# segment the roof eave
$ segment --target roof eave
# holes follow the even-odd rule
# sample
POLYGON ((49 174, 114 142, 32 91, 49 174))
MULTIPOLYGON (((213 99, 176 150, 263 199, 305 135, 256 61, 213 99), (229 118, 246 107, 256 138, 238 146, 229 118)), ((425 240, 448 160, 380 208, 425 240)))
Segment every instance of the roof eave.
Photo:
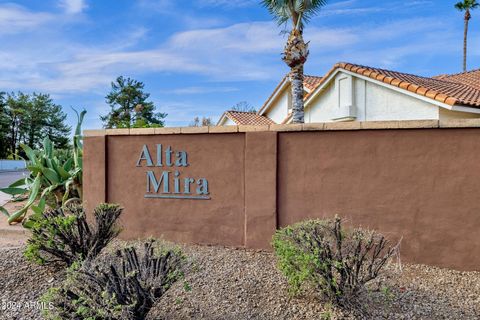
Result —
POLYGON ((219 126, 223 125, 226 120, 228 119, 232 121, 238 125, 237 121, 232 117, 229 116, 228 111, 226 112, 224 112, 223 115, 222 115, 217 123, 217 126, 219 126))
POLYGON ((402 88, 364 75, 356 72, 345 69, 343 63, 339 63, 332 68, 322 80, 315 90, 311 93, 305 101, 305 108, 307 108, 314 99, 330 82, 340 71, 350 75, 391 89, 438 106, 446 109, 451 110, 480 114, 480 109, 466 105, 457 105, 457 99, 450 97, 444 99, 444 102, 402 88))
POLYGON ((309 94, 307 98, 304 102, 305 107, 307 107, 312 100, 322 91, 322 89, 326 87, 332 78, 334 78, 338 72, 342 69, 337 65, 335 65, 327 74, 325 77, 323 77, 318 86, 310 93, 309 94))
POLYGON ((466 105, 453 105, 450 110, 454 111, 471 113, 480 114, 480 108, 466 105))
POLYGON ((277 86, 274 90, 274 91, 267 100, 262 107, 258 112, 259 115, 263 115, 271 106, 273 101, 275 101, 278 96, 282 93, 288 83, 287 79, 289 78, 286 75, 282 80, 277 86))

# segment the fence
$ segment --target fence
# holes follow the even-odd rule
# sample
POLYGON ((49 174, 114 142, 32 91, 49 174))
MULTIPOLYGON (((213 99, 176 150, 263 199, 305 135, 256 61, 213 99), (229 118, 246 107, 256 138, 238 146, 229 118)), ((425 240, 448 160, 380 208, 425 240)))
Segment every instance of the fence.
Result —
POLYGON ((0 160, 0 172, 3 171, 15 171, 22 170, 26 169, 26 166, 25 161, 21 160, 0 160))
POLYGON ((125 226, 122 236, 129 239, 154 236, 181 242, 267 248, 276 229, 304 219, 330 217, 337 214, 347 219, 350 224, 376 229, 394 240, 403 237, 401 251, 403 261, 469 270, 478 270, 480 263, 480 246, 480 169, 480 120, 456 120, 447 122, 429 121, 380 122, 258 126, 103 130, 85 132, 84 151, 84 196, 88 209, 101 202, 119 202, 125 209, 122 220, 125 226))

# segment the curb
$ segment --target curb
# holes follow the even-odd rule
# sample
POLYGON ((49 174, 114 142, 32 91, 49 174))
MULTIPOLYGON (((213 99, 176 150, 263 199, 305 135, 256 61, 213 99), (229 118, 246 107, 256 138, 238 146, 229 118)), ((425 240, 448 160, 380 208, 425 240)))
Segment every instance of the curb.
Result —
POLYGON ((0 192, 0 206, 2 206, 6 204, 11 200, 11 196, 8 195, 2 192, 0 192))
POLYGON ((24 168, 22 169, 2 169, 1 168, 0 173, 4 173, 21 172, 28 172, 28 169, 24 168))

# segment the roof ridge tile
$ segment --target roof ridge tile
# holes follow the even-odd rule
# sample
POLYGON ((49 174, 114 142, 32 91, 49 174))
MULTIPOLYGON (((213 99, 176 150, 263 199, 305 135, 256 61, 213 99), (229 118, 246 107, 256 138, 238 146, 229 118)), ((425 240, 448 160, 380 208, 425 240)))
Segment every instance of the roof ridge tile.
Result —
MULTIPOLYGON (((370 67, 362 65, 342 62, 338 62, 328 74, 329 75, 335 70, 339 68, 355 73, 366 76, 372 79, 407 90, 434 100, 451 105, 460 104, 477 108, 480 104, 480 70, 476 70, 479 74, 475 79, 468 79, 472 84, 457 80, 453 81, 442 78, 441 79, 422 76, 401 72, 379 68, 370 67)), ((467 72, 469 74, 475 73, 475 70, 467 72)))

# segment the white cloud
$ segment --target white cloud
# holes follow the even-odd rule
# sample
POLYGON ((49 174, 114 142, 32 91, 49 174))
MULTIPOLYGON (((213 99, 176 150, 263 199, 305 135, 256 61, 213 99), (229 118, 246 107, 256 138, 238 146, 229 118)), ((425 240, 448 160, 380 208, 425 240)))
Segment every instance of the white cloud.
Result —
MULTIPOLYGON (((170 74, 188 77, 185 87, 175 82, 175 89, 164 91, 156 89, 163 97, 157 104, 161 110, 170 114, 168 124, 184 124, 196 115, 207 116, 218 113, 225 108, 219 101, 200 102, 202 94, 219 93, 219 96, 241 96, 233 82, 248 81, 258 84, 265 80, 276 81, 289 70, 280 59, 287 36, 280 36, 281 29, 272 21, 259 21, 229 24, 229 15, 183 15, 176 18, 176 26, 185 29, 162 38, 155 29, 151 30, 141 26, 141 20, 125 25, 121 32, 112 32, 101 44, 93 39, 82 40, 78 32, 70 33, 72 24, 82 22, 82 26, 91 27, 88 17, 81 15, 73 17, 69 14, 85 11, 85 1, 62 1, 65 11, 53 13, 37 12, 15 4, 0 4, 0 90, 23 90, 48 92, 63 97, 64 102, 80 97, 85 105, 94 107, 89 114, 89 127, 98 126, 98 114, 105 113, 104 95, 108 90, 110 81, 120 74, 136 77, 146 75, 170 74), (201 84, 191 83, 190 78, 201 77, 201 84), (165 103, 164 98, 181 100, 165 103), (67 8, 67 2, 73 6, 67 8)), ((433 55, 445 54, 450 57, 461 47, 445 46, 445 43, 461 42, 461 23, 456 28, 450 19, 435 18, 404 19, 393 17, 380 22, 368 21, 355 25, 330 27, 320 24, 327 19, 317 19, 321 23, 312 22, 305 31, 305 39, 310 42, 311 55, 306 66, 306 73, 320 75, 338 61, 344 61, 414 72, 419 70, 411 70, 412 61, 433 55)), ((179 0, 138 0, 145 8, 158 16, 160 10, 176 10, 179 0)), ((378 9, 366 7, 359 0, 348 0, 341 6, 328 6, 325 10, 341 10, 337 14, 352 14, 378 9)), ((244 1, 193 0, 206 6, 227 6, 244 5, 244 1)), ((470 52, 472 57, 480 55, 480 40, 472 37, 470 52)), ((391 9, 397 1, 383 5, 391 9)), ((266 87, 265 96, 270 93, 266 87)))
POLYGON ((60 0, 59 5, 60 7, 64 9, 67 14, 78 14, 82 12, 87 8, 87 4, 86 4, 85 0, 60 0))
POLYGON ((219 110, 225 110, 225 106, 213 101, 211 103, 204 105, 198 103, 192 102, 169 102, 157 103, 155 104, 161 108, 159 109, 168 114, 167 120, 169 126, 181 125, 185 125, 192 121, 195 116, 204 117, 211 117, 215 124, 219 116, 219 110))
POLYGON ((278 35, 278 30, 275 23, 271 22, 252 22, 250 23, 242 23, 234 24, 230 26, 222 28, 200 29, 182 32, 176 34, 170 39, 169 43, 178 48, 202 48, 206 51, 208 50, 217 52, 221 50, 233 51, 238 54, 245 53, 262 53, 279 51, 282 45, 282 40, 278 35))
POLYGON ((255 4, 258 5, 260 1, 256 0, 197 0, 197 4, 201 7, 221 7, 219 6, 230 8, 248 7, 255 4))
POLYGON ((358 0, 346 0, 329 4, 322 9, 319 15, 320 17, 325 16, 352 15, 360 15, 384 12, 393 12, 397 13, 403 10, 407 10, 411 12, 415 7, 420 7, 433 6, 433 1, 424 0, 416 1, 391 1, 385 2, 380 5, 377 4, 369 6, 358 0))
POLYGON ((235 92, 240 90, 238 88, 230 87, 221 87, 216 84, 212 83, 213 84, 209 87, 193 86, 182 88, 181 88, 165 91, 164 92, 169 94, 182 95, 194 95, 199 94, 218 93, 235 92))
POLYGON ((38 12, 38 13, 30 11, 23 7, 15 4, 8 3, 6 4, 0 4, 0 35, 5 34, 13 34, 32 30, 53 20, 54 16, 48 13, 38 12))
MULTIPOLYGON (((416 72, 412 69, 413 61, 439 55, 450 55, 455 52, 456 48, 452 46, 445 46, 445 43, 455 42, 455 30, 446 20, 429 18, 415 18, 389 22, 376 25, 366 24, 343 30, 344 35, 349 35, 343 45, 333 50, 324 47, 324 43, 315 38, 319 34, 314 32, 311 36, 308 32, 306 36, 312 39, 311 48, 313 55, 309 61, 307 66, 315 68, 326 63, 332 64, 340 61, 344 61, 379 67, 394 69, 405 72, 416 72), (318 56, 322 56, 322 61, 314 58, 318 56), (442 48, 439 50, 432 50, 432 48, 442 48), (421 37, 411 36, 421 34, 421 37)), ((443 73, 440 65, 438 70, 430 70, 434 73, 443 73)), ((331 35, 336 35, 335 31, 331 35)))
MULTIPOLYGON (((248 24, 239 24, 224 28, 178 32, 156 48, 140 50, 133 50, 132 46, 145 35, 145 30, 129 32, 114 43, 107 43, 100 47, 89 47, 63 40, 57 39, 41 50, 31 50, 39 44, 34 42, 18 48, 14 56, 13 51, 0 49, 0 57, 6 57, 0 61, 5 61, 4 69, 0 69, 0 86, 4 88, 30 88, 54 93, 71 92, 86 92, 108 83, 111 79, 119 74, 132 73, 171 72, 204 75, 213 79, 242 80, 271 79, 277 77, 278 73, 272 64, 266 63, 265 54, 280 52, 283 44, 283 39, 279 37, 274 24, 260 22, 248 24), (257 55, 259 59, 251 59, 257 55)), ((200 88, 190 90, 192 94, 200 88)))
MULTIPOLYGON (((239 23, 224 27, 197 29, 175 33, 153 48, 138 48, 149 31, 141 26, 115 35, 115 40, 96 46, 87 46, 60 36, 49 36, 49 45, 44 47, 45 35, 41 34, 39 39, 30 39, 22 44, 18 41, 0 49, 0 88, 16 90, 28 88, 60 94, 64 93, 104 91, 112 79, 120 74, 141 74, 164 73, 200 75, 214 81, 244 81, 275 80, 288 71, 279 58, 287 37, 278 35, 280 30, 274 22, 257 21, 249 23, 239 23)), ((305 39, 310 42, 311 55, 307 65, 307 73, 319 74, 334 63, 343 60, 383 67, 396 66, 411 55, 423 55, 431 51, 428 47, 442 47, 442 43, 449 43, 451 35, 445 25, 445 21, 426 19, 408 19, 375 25, 367 23, 346 28, 310 27, 306 30, 305 39), (411 37, 410 34, 422 34, 422 37, 411 37)), ((198 94, 211 92, 209 87, 192 86, 175 90, 172 94, 198 94)), ((220 90, 231 90, 227 85, 220 90)))

